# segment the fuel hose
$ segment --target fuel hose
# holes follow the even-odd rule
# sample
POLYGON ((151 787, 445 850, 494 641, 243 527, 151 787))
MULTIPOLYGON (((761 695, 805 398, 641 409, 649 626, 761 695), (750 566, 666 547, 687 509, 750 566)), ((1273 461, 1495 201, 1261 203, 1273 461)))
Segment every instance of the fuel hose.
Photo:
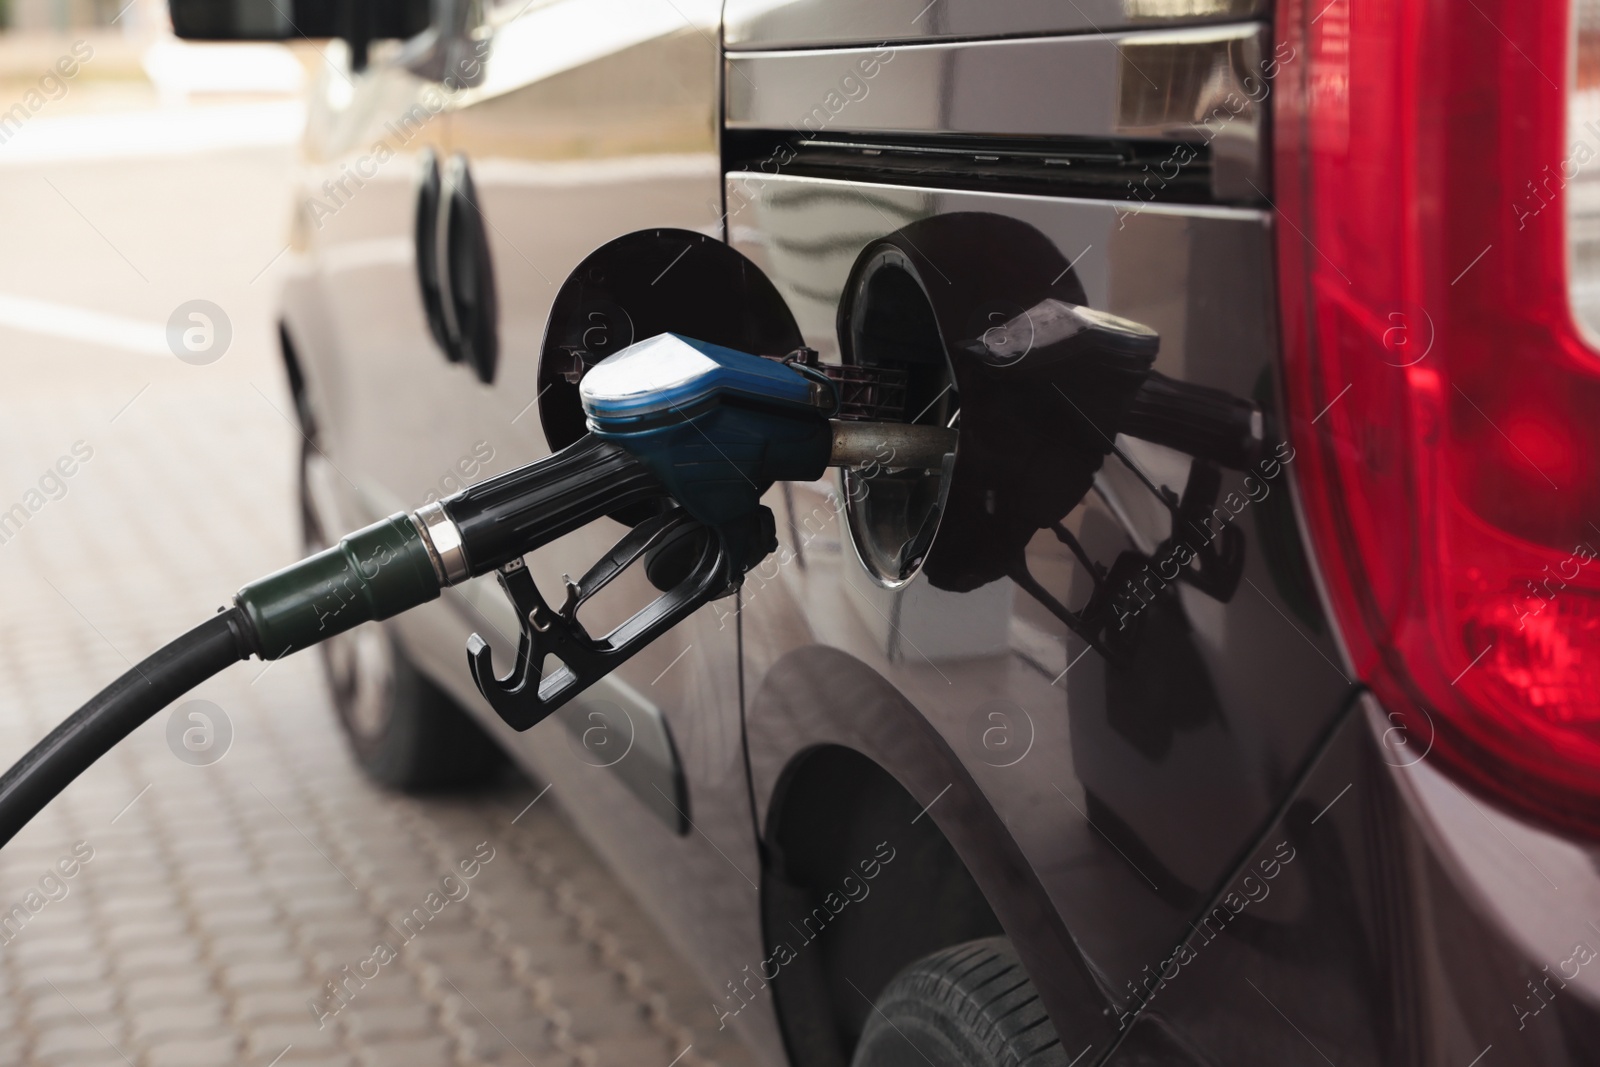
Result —
POLYGON ((25 824, 91 764, 150 717, 200 683, 249 655, 247 621, 238 607, 220 613, 158 650, 114 681, 65 720, 0 777, 0 846, 9 841, 25 824))

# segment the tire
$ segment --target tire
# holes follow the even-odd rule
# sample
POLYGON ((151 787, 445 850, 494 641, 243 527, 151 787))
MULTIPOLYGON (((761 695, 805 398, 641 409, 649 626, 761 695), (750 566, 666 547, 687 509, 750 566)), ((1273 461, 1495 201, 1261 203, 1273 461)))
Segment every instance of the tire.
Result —
POLYGON ((1055 1030, 1008 939, 996 937, 969 942, 936 952, 906 967, 880 992, 850 1064, 854 1067, 1065 1067, 1070 1062, 1055 1030))
MULTIPOLYGON (((413 665, 392 633, 382 623, 369 623, 323 642, 319 649, 337 715, 357 762, 370 778, 387 787, 414 792, 487 784, 506 761, 502 750, 466 712, 413 665)), ((324 516, 333 514, 325 476, 336 476, 327 460, 307 441, 302 450, 300 481, 303 538, 308 555, 332 543, 324 516)))

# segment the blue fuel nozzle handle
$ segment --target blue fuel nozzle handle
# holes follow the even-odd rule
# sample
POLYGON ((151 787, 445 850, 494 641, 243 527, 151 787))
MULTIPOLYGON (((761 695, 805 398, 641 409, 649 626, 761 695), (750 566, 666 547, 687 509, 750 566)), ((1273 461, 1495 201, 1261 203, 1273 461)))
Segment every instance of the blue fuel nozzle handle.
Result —
POLYGON ((496 675, 488 643, 475 633, 468 644, 469 664, 479 690, 507 723, 521 731, 541 720, 703 605, 736 589, 745 572, 777 547, 773 518, 759 499, 777 480, 815 480, 825 472, 833 446, 829 415, 838 407, 831 383, 788 364, 669 333, 630 346, 589 369, 579 388, 590 433, 558 453, 485 481, 440 503, 459 534, 467 576, 494 573, 517 610, 521 629, 516 664, 506 677, 496 675), (658 513, 629 531, 582 579, 567 586, 565 603, 557 609, 546 602, 524 565, 524 554, 625 506, 653 503, 658 513), (646 554, 677 545, 682 569, 660 597, 603 638, 590 636, 576 617, 579 607, 646 554), (548 655, 562 664, 547 676, 542 669, 548 655))
POLYGON ((585 375, 578 388, 590 431, 595 437, 621 445, 650 469, 676 503, 701 522, 714 527, 752 515, 762 494, 778 480, 814 480, 825 472, 833 442, 827 416, 837 407, 832 384, 780 362, 669 333, 639 342, 603 360, 585 375))

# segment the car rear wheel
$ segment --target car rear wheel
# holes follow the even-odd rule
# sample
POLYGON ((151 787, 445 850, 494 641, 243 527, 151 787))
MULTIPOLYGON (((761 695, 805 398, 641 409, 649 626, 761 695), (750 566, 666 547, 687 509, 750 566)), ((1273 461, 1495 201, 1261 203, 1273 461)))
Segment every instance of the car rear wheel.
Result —
MULTIPOLYGON (((486 781, 505 762, 502 752, 470 716, 411 664, 400 644, 384 625, 369 623, 323 642, 319 647, 337 714, 358 763, 369 776, 388 787, 411 791, 465 786, 486 781)), ((331 478, 338 477, 331 464, 308 442, 302 449, 300 488, 304 545, 308 554, 326 548, 333 541, 331 478)))
POLYGON ((1065 1067, 1069 1062, 1054 1027, 1007 938, 985 938, 938 951, 906 967, 880 992, 851 1062, 854 1067, 1065 1067))

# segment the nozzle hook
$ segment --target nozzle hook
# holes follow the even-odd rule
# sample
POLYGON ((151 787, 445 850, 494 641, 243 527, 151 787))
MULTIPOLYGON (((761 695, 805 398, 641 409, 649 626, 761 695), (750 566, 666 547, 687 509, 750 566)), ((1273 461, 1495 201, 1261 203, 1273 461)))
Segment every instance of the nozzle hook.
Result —
POLYGON ((636 525, 576 583, 568 580, 566 601, 560 613, 551 610, 520 557, 498 569, 496 577, 517 610, 520 632, 515 665, 505 678, 496 676, 490 645, 476 632, 468 640, 469 666, 477 688, 505 722, 519 732, 535 725, 704 604, 729 590, 730 570, 728 553, 720 535, 704 538, 700 558, 685 577, 606 636, 593 639, 577 618, 577 609, 655 546, 702 526, 679 507, 636 525), (544 677, 545 659, 553 654, 562 665, 544 677))

